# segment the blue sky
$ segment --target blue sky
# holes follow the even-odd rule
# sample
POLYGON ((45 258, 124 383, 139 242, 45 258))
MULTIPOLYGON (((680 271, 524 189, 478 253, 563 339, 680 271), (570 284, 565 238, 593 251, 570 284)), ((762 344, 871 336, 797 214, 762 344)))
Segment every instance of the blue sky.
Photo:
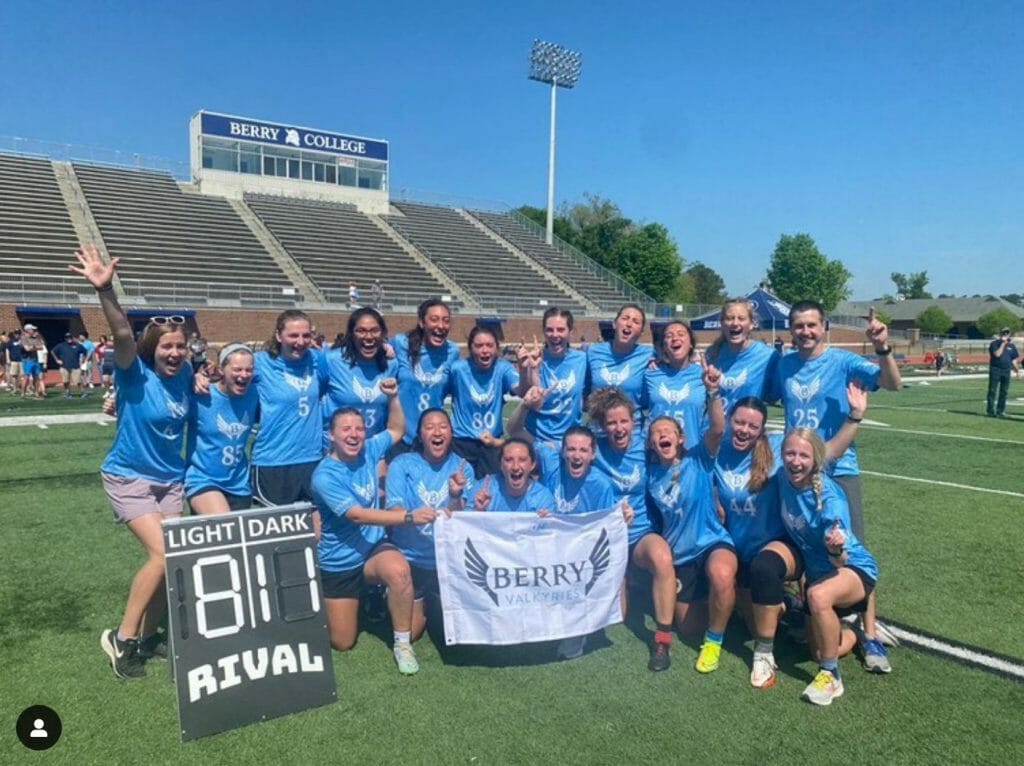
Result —
POLYGON ((1018 273, 1024 233, 1024 4, 1017 2, 853 2, 479 3, 462 2, 353 4, 308 2, 192 3, 8 1, 0 5, 0 133, 186 160, 188 118, 200 108, 390 140, 392 188, 543 205, 546 197, 548 95, 545 87, 526 78, 529 46, 538 37, 582 50, 584 73, 576 90, 560 92, 557 201, 580 199, 585 191, 611 198, 632 219, 665 223, 688 262, 702 260, 722 274, 731 293, 745 291, 761 280, 779 234, 805 232, 853 273, 853 298, 870 298, 893 290, 889 272, 928 270, 933 293, 1024 292, 1018 273))

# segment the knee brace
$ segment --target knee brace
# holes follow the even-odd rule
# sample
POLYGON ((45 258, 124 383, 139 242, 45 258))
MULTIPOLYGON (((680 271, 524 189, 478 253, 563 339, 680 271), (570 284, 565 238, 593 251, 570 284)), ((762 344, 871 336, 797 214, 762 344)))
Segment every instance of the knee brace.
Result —
POLYGON ((775 552, 770 550, 762 550, 755 556, 750 565, 749 575, 751 595, 751 599, 754 604, 767 606, 782 604, 784 600, 784 584, 786 573, 786 564, 783 558, 775 552))

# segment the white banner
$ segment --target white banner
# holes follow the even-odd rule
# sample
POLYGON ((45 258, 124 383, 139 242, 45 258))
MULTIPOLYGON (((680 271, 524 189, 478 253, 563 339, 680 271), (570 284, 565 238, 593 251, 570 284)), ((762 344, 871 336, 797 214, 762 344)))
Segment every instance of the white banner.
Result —
POLYGON ((458 512, 449 517, 440 514, 434 525, 435 549, 447 644, 480 644, 503 645, 565 638, 589 633, 622 621, 620 594, 628 557, 627 531, 621 512, 617 509, 586 514, 539 517, 534 513, 458 512))

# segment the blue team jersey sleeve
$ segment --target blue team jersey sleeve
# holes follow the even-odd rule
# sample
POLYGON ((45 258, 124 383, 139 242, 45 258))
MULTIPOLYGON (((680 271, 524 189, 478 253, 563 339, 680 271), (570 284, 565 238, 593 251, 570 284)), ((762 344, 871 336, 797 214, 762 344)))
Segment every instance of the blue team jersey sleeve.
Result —
MULTIPOLYGON (((313 475, 311 484, 315 503, 321 512, 333 514, 337 516, 344 516, 351 508, 363 505, 346 483, 337 481, 330 471, 316 470, 313 475)), ((334 460, 328 457, 323 460, 334 460)))
POLYGON ((878 382, 881 370, 878 365, 858 355, 847 352, 846 365, 847 368, 846 379, 848 383, 854 380, 859 380, 864 388, 869 391, 874 391, 878 390, 878 382))

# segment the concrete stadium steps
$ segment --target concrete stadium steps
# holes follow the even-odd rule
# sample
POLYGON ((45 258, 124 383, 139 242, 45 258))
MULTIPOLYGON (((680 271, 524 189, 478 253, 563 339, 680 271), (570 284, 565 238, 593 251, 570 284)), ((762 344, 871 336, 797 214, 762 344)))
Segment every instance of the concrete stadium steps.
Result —
POLYGON ((535 269, 472 225, 453 209, 405 202, 392 203, 403 214, 386 216, 386 221, 422 252, 440 264, 447 273, 470 290, 472 295, 480 300, 485 310, 512 313, 541 313, 549 306, 560 306, 582 314, 586 307, 551 282, 549 276, 539 264, 535 269))
POLYGON ((350 283, 355 283, 361 294, 361 303, 370 303, 373 280, 379 279, 385 291, 384 307, 395 305, 414 306, 428 298, 452 293, 451 289, 440 281, 388 236, 369 218, 349 205, 289 199, 259 195, 246 195, 245 202, 304 272, 333 302, 346 302, 350 283))
POLYGON ((69 276, 67 265, 73 261, 73 254, 78 246, 78 240, 51 164, 49 160, 15 155, 0 154, 0 274, 11 274, 26 278, 37 277, 44 279, 55 277, 65 278, 69 276))
POLYGON ((588 299, 600 305, 606 305, 626 302, 632 300, 613 285, 556 248, 549 245, 543 239, 528 229, 513 216, 505 213, 470 210, 469 213, 538 263, 569 284, 588 299))
POLYGON ((294 286, 225 199, 184 193, 170 174, 73 163, 73 169, 111 256, 122 258, 119 273, 124 284, 133 284, 147 298, 162 293, 161 285, 169 292, 195 294, 197 303, 204 294, 204 288, 249 296, 256 302, 292 303, 299 298, 294 286))

